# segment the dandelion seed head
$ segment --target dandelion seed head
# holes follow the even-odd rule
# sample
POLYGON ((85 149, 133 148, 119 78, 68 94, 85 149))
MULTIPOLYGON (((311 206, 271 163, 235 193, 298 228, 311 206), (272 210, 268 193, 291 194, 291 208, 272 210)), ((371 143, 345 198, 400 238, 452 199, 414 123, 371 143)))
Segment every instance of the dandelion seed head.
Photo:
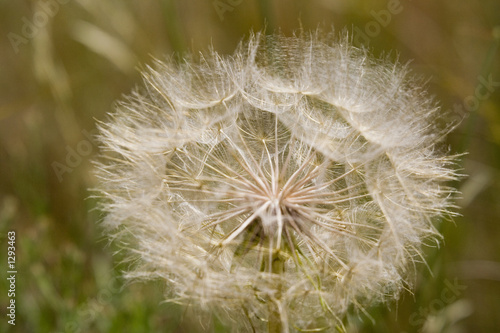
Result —
POLYGON ((414 264, 423 261, 420 249, 425 242, 439 237, 432 222, 450 213, 450 197, 454 190, 444 183, 456 178, 452 158, 436 149, 444 130, 434 124, 440 110, 405 66, 383 59, 373 60, 364 50, 353 47, 347 38, 319 37, 320 33, 293 37, 254 35, 231 56, 221 56, 214 52, 197 61, 187 60, 181 64, 158 62, 144 72, 144 86, 121 102, 100 129, 104 160, 97 166, 107 215, 104 225, 111 236, 124 242, 134 261, 129 278, 164 279, 169 287, 168 300, 186 304, 193 301, 208 308, 215 307, 231 315, 243 314, 248 320, 238 323, 258 327, 269 315, 270 303, 274 303, 285 326, 309 329, 322 317, 328 327, 341 326, 341 319, 350 306, 362 309, 372 303, 398 297, 414 264))

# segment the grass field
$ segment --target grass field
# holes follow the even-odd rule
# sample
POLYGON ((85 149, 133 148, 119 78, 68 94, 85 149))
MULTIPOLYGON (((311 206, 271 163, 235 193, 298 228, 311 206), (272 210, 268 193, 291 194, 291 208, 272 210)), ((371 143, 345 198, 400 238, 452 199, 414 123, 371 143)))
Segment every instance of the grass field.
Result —
POLYGON ((349 332, 494 332, 500 330, 500 188, 500 2, 496 0, 400 0, 379 1, 349 0, 210 1, 50 0, 35 1, 0 1, 0 278, 0 332, 231 332, 214 318, 163 301, 162 295, 166 287, 161 281, 147 284, 126 284, 120 273, 126 269, 112 253, 118 249, 109 245, 98 223, 102 216, 88 190, 95 185, 91 161, 97 157, 99 147, 93 140, 97 120, 103 120, 115 101, 141 82, 139 70, 155 58, 176 57, 180 59, 188 52, 206 51, 211 46, 222 54, 232 53, 239 41, 252 31, 280 29, 286 36, 299 29, 346 30, 353 34, 355 43, 369 47, 376 56, 389 51, 392 58, 411 62, 410 67, 429 79, 428 89, 451 115, 442 121, 462 121, 446 140, 452 153, 466 152, 460 163, 467 177, 455 185, 463 192, 457 203, 461 215, 454 222, 444 221, 438 226, 445 238, 440 247, 426 249, 428 264, 418 267, 414 291, 405 293, 397 303, 370 309, 371 320, 364 315, 351 315, 349 332), (16 231, 15 326, 9 324, 6 314, 10 299, 8 295, 7 236, 9 231, 16 231))

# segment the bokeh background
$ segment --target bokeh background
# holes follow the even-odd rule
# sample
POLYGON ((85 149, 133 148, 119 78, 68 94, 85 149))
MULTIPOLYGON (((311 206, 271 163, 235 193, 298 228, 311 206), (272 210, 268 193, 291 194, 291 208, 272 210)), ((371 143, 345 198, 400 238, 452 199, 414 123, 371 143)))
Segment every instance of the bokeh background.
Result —
POLYGON ((376 57, 385 54, 404 63, 411 60, 410 67, 428 79, 428 90, 441 102, 445 122, 460 122, 459 127, 448 136, 446 144, 452 153, 468 152, 459 163, 467 177, 455 185, 463 192, 457 203, 462 216, 439 225, 445 239, 440 247, 426 249, 427 264, 418 266, 414 289, 405 293, 398 302, 368 309, 368 314, 351 314, 348 327, 350 332, 492 332, 500 330, 500 47, 500 1, 496 0, 287 0, 194 0, 190 1, 72 0, 0 1, 0 332, 230 332, 216 318, 163 302, 162 294, 165 287, 162 283, 126 284, 120 277, 125 267, 112 254, 119 249, 109 245, 98 224, 102 216, 88 190, 95 185, 91 162, 98 155, 98 145, 93 139, 96 121, 105 119, 105 113, 112 111, 114 102, 141 82, 139 70, 156 58, 175 55, 179 60, 189 52, 207 51, 211 45, 222 54, 231 53, 241 39, 253 31, 278 29, 287 36, 299 29, 349 30, 357 45, 369 48, 376 57), (16 290, 16 326, 7 324, 7 231, 16 230, 17 285, 16 290))

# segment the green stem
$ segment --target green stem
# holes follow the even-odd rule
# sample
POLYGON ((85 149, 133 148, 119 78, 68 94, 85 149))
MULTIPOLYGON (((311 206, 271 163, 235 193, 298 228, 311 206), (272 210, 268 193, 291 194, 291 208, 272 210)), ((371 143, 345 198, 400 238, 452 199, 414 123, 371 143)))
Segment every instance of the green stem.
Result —
POLYGON ((178 59, 180 61, 186 52, 186 47, 182 35, 181 26, 179 22, 179 14, 174 0, 168 0, 166 1, 162 1, 161 3, 166 26, 166 31, 170 44, 178 59))
MULTIPOLYGON (((495 57, 497 53, 500 46, 500 33, 498 33, 499 27, 495 27, 493 34, 493 40, 489 49, 487 53, 485 61, 483 62, 482 69, 480 73, 480 77, 486 78, 490 75, 495 61, 495 57)), ((475 112, 471 112, 468 121, 466 125, 467 127, 466 133, 461 143, 461 147, 460 151, 466 151, 470 143, 472 136, 477 124, 479 117, 478 111, 479 110, 475 110, 475 112)), ((479 81, 476 86, 476 90, 481 83, 479 81)), ((478 109, 480 105, 481 101, 482 100, 478 100, 478 109)))
MULTIPOLYGON (((269 307, 268 330, 269 333, 282 333, 287 331, 284 329, 279 307, 277 303, 269 299, 269 307)), ((274 253, 272 258, 271 269, 272 273, 280 275, 284 273, 284 261, 280 254, 279 250, 274 253)), ((281 297, 281 283, 277 287, 276 299, 279 300, 281 297)))

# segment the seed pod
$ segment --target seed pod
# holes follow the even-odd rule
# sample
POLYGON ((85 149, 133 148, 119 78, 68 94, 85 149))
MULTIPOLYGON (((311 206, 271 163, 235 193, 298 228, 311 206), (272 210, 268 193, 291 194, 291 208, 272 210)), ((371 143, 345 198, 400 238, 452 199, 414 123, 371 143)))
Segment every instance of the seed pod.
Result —
POLYGON ((414 262, 421 261, 420 247, 424 241, 439 238, 432 221, 449 214, 451 189, 443 183, 454 179, 453 158, 438 150, 436 146, 446 130, 436 127, 439 109, 404 65, 390 63, 387 59, 371 59, 365 50, 351 46, 348 38, 319 37, 320 33, 293 37, 254 35, 231 56, 221 56, 215 53, 179 64, 158 61, 144 73, 144 86, 127 97, 100 127, 104 156, 98 168, 106 217, 103 224, 112 237, 125 241, 135 263, 129 276, 133 278, 164 279, 169 287, 168 300, 196 304, 228 314, 230 318, 245 316, 248 320, 234 320, 245 332, 251 326, 261 332, 267 318, 270 330, 342 328, 341 320, 351 305, 359 308, 397 296, 407 282, 408 270, 414 262))

